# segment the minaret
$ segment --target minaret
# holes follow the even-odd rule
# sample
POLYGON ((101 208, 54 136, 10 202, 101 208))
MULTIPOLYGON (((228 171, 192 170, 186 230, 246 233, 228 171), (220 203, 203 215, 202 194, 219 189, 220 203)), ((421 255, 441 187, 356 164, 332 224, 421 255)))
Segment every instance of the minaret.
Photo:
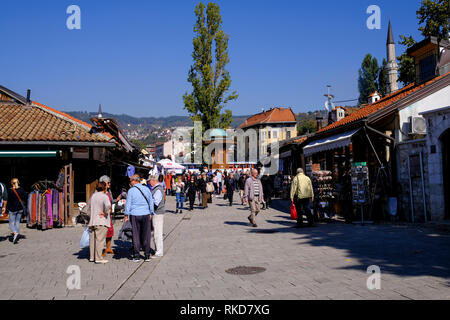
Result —
POLYGON ((399 71, 398 65, 396 61, 395 44, 391 26, 391 21, 389 20, 388 34, 387 41, 387 62, 386 69, 388 78, 387 85, 387 90, 386 94, 390 94, 398 90, 398 69, 399 71))
POLYGON ((102 118, 102 113, 101 104, 99 104, 98 117, 97 115, 98 118, 102 118))

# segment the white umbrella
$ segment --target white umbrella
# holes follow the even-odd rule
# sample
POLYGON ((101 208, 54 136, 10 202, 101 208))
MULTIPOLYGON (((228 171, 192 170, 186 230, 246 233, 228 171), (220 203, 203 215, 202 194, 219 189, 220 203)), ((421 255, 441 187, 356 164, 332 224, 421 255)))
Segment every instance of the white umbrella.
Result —
POLYGON ((185 167, 172 161, 168 159, 162 159, 164 160, 160 160, 158 163, 162 165, 164 169, 171 170, 182 170, 186 169, 185 167))

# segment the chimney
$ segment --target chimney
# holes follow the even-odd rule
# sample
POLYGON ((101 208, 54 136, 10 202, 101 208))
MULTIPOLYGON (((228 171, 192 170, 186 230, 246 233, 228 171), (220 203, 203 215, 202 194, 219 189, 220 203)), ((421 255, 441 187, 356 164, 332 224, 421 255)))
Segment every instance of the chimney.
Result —
POLYGON ((32 107, 31 102, 31 91, 29 88, 27 91, 27 96, 25 106, 25 108, 30 108, 32 107))
POLYGON ((322 128, 322 123, 323 117, 321 116, 316 116, 317 130, 321 130, 322 128))

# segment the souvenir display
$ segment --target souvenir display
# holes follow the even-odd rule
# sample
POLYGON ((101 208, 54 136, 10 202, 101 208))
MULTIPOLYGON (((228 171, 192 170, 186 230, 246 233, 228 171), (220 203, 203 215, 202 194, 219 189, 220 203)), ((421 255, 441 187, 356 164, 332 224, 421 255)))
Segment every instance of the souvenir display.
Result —
POLYGON ((330 218, 334 215, 333 210, 334 195, 333 193, 334 187, 334 183, 331 171, 313 171, 312 174, 312 182, 314 193, 314 201, 316 205, 316 209, 320 217, 326 219, 330 218))

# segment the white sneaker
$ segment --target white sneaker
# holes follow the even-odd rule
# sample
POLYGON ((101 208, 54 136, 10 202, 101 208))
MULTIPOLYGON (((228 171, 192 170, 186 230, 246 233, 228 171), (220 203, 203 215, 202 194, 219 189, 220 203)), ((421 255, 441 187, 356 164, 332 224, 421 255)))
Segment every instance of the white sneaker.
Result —
POLYGON ((163 257, 163 255, 161 254, 156 254, 150 257, 153 259, 155 259, 163 257))
POLYGON ((103 259, 101 260, 95 261, 96 264, 104 264, 108 263, 108 260, 103 259))

